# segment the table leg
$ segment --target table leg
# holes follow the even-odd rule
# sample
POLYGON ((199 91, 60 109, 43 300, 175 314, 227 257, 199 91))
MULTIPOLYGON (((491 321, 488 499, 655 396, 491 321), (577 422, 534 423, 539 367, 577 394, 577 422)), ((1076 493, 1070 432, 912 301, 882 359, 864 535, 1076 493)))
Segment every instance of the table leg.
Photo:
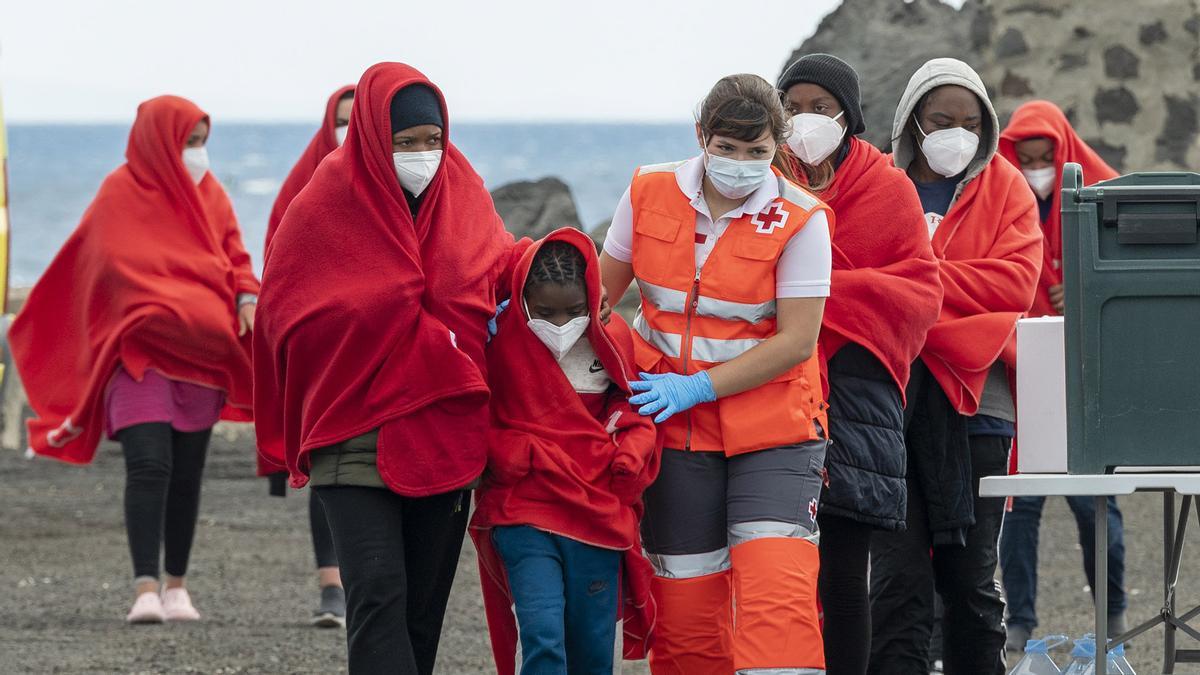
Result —
MULTIPOLYGON (((1164 568, 1164 597, 1163 614, 1173 614, 1173 591, 1172 574, 1175 531, 1176 524, 1175 493, 1167 489, 1163 494, 1164 534, 1163 562, 1164 568)), ((1173 674, 1176 650, 1175 637, 1175 627, 1168 621, 1164 621, 1163 653, 1163 674, 1173 674)))
POLYGON ((1107 496, 1095 496, 1095 532, 1094 543, 1096 588, 1093 589, 1095 612, 1096 655, 1095 670, 1096 675, 1106 675, 1108 636, 1107 606, 1108 592, 1107 586, 1108 570, 1108 537, 1107 496))

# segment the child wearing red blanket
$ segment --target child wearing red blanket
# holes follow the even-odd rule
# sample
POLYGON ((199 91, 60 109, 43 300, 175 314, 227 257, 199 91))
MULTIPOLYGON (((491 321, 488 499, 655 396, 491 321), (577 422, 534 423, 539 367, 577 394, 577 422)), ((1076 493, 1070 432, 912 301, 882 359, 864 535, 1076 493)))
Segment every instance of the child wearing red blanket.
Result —
POLYGON ((628 403, 634 348, 628 326, 616 315, 606 327, 599 320, 602 293, 594 244, 578 230, 565 229, 552 233, 524 254, 513 276, 513 307, 500 317, 497 335, 488 349, 489 380, 493 393, 486 479, 479 493, 470 531, 478 549, 487 614, 498 671, 503 675, 515 672, 516 627, 519 623, 523 674, 555 672, 612 673, 616 622, 624 617, 626 658, 644 656, 655 611, 650 592, 651 566, 642 554, 638 530, 642 491, 657 477, 659 457, 655 430, 649 419, 636 414, 628 403))

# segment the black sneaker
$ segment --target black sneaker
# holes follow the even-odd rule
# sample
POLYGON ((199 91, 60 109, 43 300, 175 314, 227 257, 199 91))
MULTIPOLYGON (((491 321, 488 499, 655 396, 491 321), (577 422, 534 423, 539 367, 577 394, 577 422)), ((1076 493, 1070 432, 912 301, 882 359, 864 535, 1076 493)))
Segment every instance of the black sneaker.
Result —
POLYGON ((335 586, 326 586, 321 589, 321 596, 319 608, 314 611, 311 622, 314 627, 326 628, 345 627, 346 602, 343 588, 335 586))

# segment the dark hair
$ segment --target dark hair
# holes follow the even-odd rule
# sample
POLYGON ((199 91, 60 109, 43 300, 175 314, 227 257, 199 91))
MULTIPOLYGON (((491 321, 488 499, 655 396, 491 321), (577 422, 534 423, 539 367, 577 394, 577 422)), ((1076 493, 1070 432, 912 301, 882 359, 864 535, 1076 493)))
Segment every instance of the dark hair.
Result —
POLYGON ((577 247, 565 241, 551 241, 542 245, 534 257, 530 268, 525 290, 538 285, 552 283, 564 286, 578 285, 586 290, 585 274, 587 267, 587 261, 577 247))
MULTIPOLYGON (((746 142, 753 141, 768 132, 778 145, 772 164, 789 180, 797 181, 786 142, 790 131, 790 119, 783 108, 778 91, 766 80, 754 74, 737 74, 724 77, 716 83, 700 105, 697 122, 707 142, 715 134, 746 142)), ((817 192, 827 186, 833 175, 820 176, 809 172, 809 167, 804 166, 809 188, 817 192)))
POLYGON ((354 99, 355 94, 355 90, 352 88, 341 95, 338 99, 339 102, 346 100, 354 99))

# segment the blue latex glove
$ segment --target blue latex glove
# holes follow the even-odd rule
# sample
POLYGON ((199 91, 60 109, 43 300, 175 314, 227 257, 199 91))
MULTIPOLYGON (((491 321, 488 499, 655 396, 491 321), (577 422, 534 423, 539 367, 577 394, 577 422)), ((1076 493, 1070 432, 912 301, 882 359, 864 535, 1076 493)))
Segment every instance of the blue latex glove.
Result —
POLYGON ((495 315, 488 321, 487 327, 488 329, 488 341, 498 333, 498 326, 497 321, 499 317, 508 307, 510 303, 510 300, 505 300, 496 307, 495 315))
POLYGON ((711 379, 707 372, 702 371, 695 374, 686 376, 673 373, 661 374, 640 373, 641 380, 630 382, 631 389, 636 392, 643 392, 630 398, 631 405, 640 406, 639 413, 645 416, 653 415, 659 413, 654 419, 654 423, 662 423, 675 414, 685 411, 700 403, 715 401, 716 396, 711 379))

